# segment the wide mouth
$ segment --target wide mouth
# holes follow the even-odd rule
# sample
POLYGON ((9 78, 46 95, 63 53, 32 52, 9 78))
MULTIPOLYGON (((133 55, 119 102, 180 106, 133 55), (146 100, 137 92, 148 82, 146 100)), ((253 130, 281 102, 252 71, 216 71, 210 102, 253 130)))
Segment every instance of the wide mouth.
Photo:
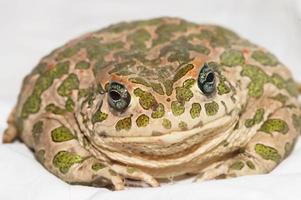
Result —
POLYGON ((209 151, 228 138, 231 134, 238 120, 238 110, 233 110, 230 115, 226 115, 204 125, 203 126, 184 131, 174 131, 164 135, 147 137, 105 137, 107 138, 93 137, 90 141, 96 149, 109 158, 113 160, 127 164, 140 165, 147 167, 159 167, 174 165, 189 161, 209 151))

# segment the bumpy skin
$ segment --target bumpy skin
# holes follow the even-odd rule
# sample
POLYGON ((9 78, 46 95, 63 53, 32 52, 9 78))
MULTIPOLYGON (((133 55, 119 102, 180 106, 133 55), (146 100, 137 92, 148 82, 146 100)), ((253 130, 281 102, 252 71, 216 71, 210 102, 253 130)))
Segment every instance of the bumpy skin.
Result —
POLYGON ((153 186, 159 186, 158 180, 171 178, 189 174, 196 175, 198 181, 204 180, 270 172, 274 168, 289 154, 293 147, 301 127, 301 116, 300 107, 297 101, 297 89, 290 73, 272 54, 240 37, 225 28, 211 25, 200 25, 174 18, 159 18, 149 20, 117 24, 83 36, 70 42, 43 58, 30 74, 25 78, 17 105, 9 120, 9 126, 3 139, 8 143, 17 135, 29 147, 33 149, 37 158, 47 170, 69 183, 103 186, 113 185, 115 189, 123 189, 125 184, 135 184, 129 180, 138 180, 153 186), (113 109, 108 103, 108 85, 113 81, 123 84, 131 96, 131 102, 127 109, 121 112, 113 109), (198 74, 205 64, 215 71, 215 92, 206 96, 197 85, 198 74))

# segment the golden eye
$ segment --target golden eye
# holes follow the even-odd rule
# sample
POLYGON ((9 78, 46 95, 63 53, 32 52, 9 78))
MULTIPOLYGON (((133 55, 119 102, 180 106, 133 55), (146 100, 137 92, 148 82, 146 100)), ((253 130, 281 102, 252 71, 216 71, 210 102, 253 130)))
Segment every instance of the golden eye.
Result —
POLYGON ((202 92, 206 95, 208 95, 212 94, 215 90, 215 74, 213 70, 213 69, 210 68, 206 62, 200 71, 198 78, 198 86, 202 92))
POLYGON ((114 109, 118 111, 123 111, 129 106, 131 99, 131 97, 125 86, 119 83, 115 82, 111 82, 108 88, 108 102, 110 106, 114 109))

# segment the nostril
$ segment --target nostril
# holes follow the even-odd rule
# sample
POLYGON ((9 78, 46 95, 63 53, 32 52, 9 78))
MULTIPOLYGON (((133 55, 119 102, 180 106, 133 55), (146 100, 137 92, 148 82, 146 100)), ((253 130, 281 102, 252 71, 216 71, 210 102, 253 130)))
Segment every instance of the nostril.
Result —
POLYGON ((121 95, 116 91, 112 90, 114 91, 110 91, 109 94, 110 98, 115 101, 117 101, 121 99, 121 95))

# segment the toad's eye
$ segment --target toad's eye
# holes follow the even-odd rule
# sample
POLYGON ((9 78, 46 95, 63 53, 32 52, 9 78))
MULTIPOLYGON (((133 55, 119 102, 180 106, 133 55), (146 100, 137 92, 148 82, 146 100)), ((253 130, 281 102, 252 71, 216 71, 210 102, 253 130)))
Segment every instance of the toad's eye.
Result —
POLYGON ((212 94, 215 90, 215 74, 213 70, 213 69, 210 68, 206 62, 203 67, 200 71, 198 78, 198 86, 202 92, 206 95, 208 95, 212 94))
POLYGON ((131 99, 131 97, 125 86, 119 83, 115 82, 111 82, 108 88, 108 102, 110 106, 111 107, 116 110, 119 111, 123 111, 129 106, 131 99))

